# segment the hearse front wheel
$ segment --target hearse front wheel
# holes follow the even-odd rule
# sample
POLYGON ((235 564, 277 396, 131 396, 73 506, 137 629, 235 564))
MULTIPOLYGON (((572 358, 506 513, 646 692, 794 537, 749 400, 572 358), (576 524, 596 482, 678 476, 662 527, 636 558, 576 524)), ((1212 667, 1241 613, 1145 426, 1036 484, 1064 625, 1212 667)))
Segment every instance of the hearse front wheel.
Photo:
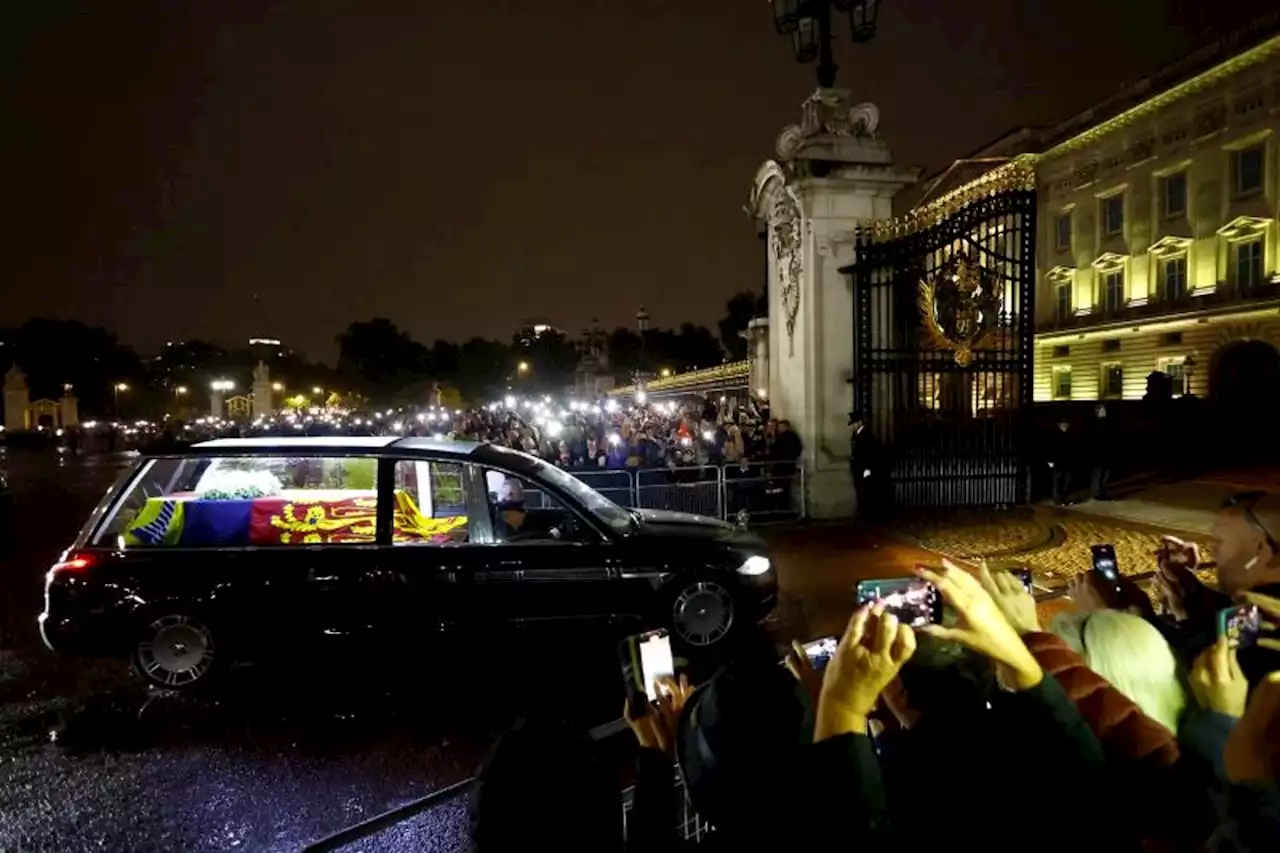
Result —
POLYGON ((682 641, 690 646, 705 647, 717 644, 730 634, 734 627, 738 609, 733 590, 726 582, 710 577, 695 577, 675 584, 672 589, 669 617, 673 632, 682 641))
POLYGON ((155 618, 142 629, 132 652, 132 664, 138 675, 154 686, 172 690, 188 689, 207 680, 216 662, 213 634, 207 624, 193 616, 174 613, 155 618))

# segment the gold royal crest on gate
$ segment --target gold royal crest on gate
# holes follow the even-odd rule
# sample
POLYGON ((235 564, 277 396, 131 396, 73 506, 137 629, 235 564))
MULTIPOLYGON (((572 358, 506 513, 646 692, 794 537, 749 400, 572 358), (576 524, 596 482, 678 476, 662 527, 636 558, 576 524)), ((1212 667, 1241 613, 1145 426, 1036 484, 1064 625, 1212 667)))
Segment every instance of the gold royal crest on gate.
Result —
POLYGON ((925 333, 935 347, 952 351, 956 365, 963 367, 971 364, 974 351, 982 348, 999 329, 1003 301, 1001 284, 994 271, 981 267, 965 254, 957 253, 941 267, 920 281, 918 302, 925 333))

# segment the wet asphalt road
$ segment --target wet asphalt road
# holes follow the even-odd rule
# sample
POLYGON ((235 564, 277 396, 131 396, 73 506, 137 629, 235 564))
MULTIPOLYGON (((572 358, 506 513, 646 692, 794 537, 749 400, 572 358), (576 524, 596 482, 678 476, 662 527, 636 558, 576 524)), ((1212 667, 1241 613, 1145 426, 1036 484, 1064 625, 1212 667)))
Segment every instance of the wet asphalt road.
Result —
MULTIPOLYGON (((491 645, 429 656, 416 649, 389 650, 385 655, 336 648, 330 658, 236 669, 214 695, 188 696, 161 695, 144 689, 123 664, 59 659, 41 647, 36 630, 44 572, 127 462, 125 455, 70 458, 53 453, 11 452, 4 461, 18 505, 18 542, 0 563, 0 851, 288 851, 468 776, 493 735, 529 706, 554 704, 587 727, 615 718, 622 699, 611 638, 580 635, 495 638, 491 645)), ((465 806, 459 800, 345 849, 368 851, 465 851, 465 806)), ((625 737, 604 746, 625 765, 625 737)))

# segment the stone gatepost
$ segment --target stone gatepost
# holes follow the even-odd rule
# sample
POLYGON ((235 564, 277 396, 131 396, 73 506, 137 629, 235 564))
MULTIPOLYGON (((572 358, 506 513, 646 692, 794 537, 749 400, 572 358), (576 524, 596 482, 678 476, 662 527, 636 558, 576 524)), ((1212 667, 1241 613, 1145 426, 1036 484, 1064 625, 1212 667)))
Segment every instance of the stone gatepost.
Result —
POLYGON ((5 414, 4 426, 6 432, 22 432, 31 429, 29 410, 29 391, 24 373, 15 363, 4 376, 4 404, 5 414))
POLYGON ((253 372, 252 399, 252 417, 255 421, 271 419, 273 411, 273 390, 268 366, 260 360, 253 372))
POLYGON ((801 123, 784 128, 776 143, 778 159, 765 162, 757 172, 748 211, 767 226, 769 291, 768 390, 773 418, 789 420, 803 441, 810 516, 821 518, 851 517, 857 510, 849 467, 851 388, 855 322, 852 282, 838 270, 852 262, 856 228, 890 216, 893 195, 919 178, 918 170, 895 167, 887 144, 877 136, 878 110, 873 104, 850 105, 848 90, 819 88, 803 103, 801 123))
POLYGON ((225 391, 219 387, 215 387, 211 389, 210 398, 210 416, 219 420, 225 417, 225 391))
POLYGON ((63 428, 76 428, 79 426, 78 415, 78 399, 68 387, 59 401, 60 409, 60 423, 63 428))

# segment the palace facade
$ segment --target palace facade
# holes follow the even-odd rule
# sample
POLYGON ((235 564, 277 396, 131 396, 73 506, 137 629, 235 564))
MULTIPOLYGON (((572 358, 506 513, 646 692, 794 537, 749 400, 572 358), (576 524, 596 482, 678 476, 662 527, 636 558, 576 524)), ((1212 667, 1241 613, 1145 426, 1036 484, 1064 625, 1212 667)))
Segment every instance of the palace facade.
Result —
POLYGON ((1037 194, 1037 269, 1034 400, 1141 399, 1153 372, 1166 373, 1174 393, 1237 397, 1256 390, 1259 380, 1280 382, 1280 221, 1280 28, 1274 18, 1208 46, 1053 129, 1015 131, 898 200, 900 211, 919 209, 991 177, 989 172, 1015 165, 1034 168, 1037 194))

